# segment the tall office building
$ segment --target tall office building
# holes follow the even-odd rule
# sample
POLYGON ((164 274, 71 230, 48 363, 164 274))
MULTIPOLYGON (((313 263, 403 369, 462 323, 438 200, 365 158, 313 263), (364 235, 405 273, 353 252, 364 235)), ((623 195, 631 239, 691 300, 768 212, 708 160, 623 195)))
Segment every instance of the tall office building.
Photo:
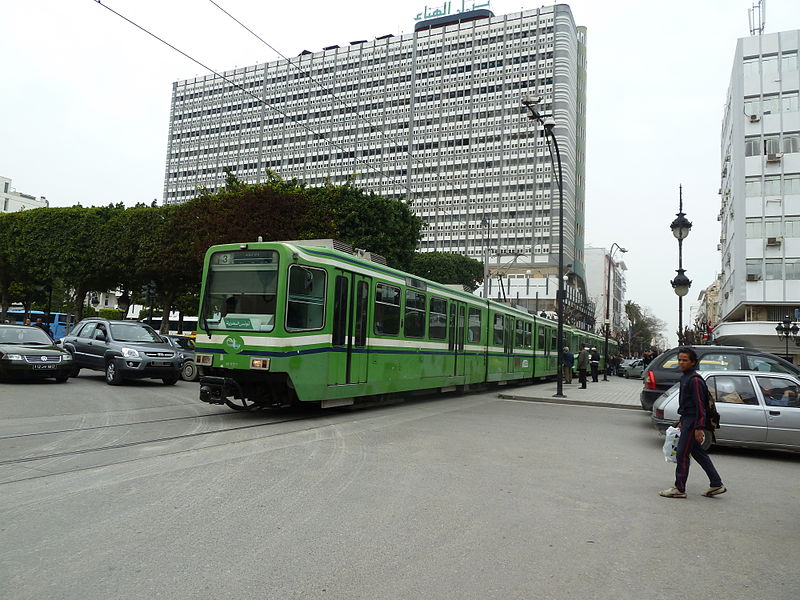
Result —
POLYGON ((310 184, 342 183, 356 173, 355 185, 389 197, 410 198, 416 211, 427 223, 420 249, 463 253, 482 260, 485 250, 495 267, 532 265, 540 272, 554 273, 558 260, 558 192, 541 128, 528 118, 520 99, 526 95, 540 99, 539 112, 553 116, 563 167, 565 261, 579 286, 583 286, 585 110, 585 28, 577 27, 567 4, 497 16, 483 9, 418 21, 413 33, 362 40, 302 53, 293 58, 226 71, 225 79, 212 75, 176 82, 173 87, 164 194, 165 203, 181 202, 195 196, 198 185, 214 190, 224 185, 223 167, 231 167, 238 178, 250 182, 264 181, 268 168, 286 179, 295 177, 310 184))
MULTIPOLYGON (((783 355, 786 347, 776 334, 775 326, 787 315, 797 321, 796 309, 800 307, 800 100, 800 69, 798 62, 800 30, 776 33, 756 35, 738 40, 723 122, 721 143, 721 235, 719 248, 722 254, 718 313, 722 321, 715 327, 714 336, 718 342, 754 346, 783 355)), ((797 350, 792 342, 788 352, 796 357, 797 350)))

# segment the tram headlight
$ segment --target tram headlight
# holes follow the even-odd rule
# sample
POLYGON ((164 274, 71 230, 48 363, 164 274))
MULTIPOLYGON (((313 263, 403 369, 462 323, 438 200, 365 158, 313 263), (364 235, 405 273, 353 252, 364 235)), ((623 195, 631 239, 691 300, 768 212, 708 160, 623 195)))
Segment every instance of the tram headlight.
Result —
POLYGON ((252 358, 250 362, 250 368, 255 369, 268 370, 270 366, 270 358, 252 358))
POLYGON ((213 359, 213 355, 209 354, 201 354, 197 353, 195 357, 195 364, 203 366, 212 366, 213 359))

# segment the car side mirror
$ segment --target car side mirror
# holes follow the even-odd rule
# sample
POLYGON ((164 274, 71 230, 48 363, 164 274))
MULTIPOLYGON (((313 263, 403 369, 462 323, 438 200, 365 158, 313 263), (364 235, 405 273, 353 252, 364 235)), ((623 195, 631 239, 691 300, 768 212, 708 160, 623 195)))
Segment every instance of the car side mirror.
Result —
POLYGON ((96 331, 94 335, 95 340, 102 341, 106 341, 107 339, 105 333, 102 331, 96 331))

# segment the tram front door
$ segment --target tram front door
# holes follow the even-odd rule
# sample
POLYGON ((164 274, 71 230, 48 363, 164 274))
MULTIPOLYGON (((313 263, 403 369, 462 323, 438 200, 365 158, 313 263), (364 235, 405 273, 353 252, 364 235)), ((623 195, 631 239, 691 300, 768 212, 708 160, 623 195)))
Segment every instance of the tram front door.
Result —
POLYGON ((369 355, 367 343, 369 299, 371 286, 371 278, 347 271, 338 270, 335 276, 333 312, 333 325, 329 366, 329 381, 331 385, 341 385, 363 383, 367 381, 369 355))

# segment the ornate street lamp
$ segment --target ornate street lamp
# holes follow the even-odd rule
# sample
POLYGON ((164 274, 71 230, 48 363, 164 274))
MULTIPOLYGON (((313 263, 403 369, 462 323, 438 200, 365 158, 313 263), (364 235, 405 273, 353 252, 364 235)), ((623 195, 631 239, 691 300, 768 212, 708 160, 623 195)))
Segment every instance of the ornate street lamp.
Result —
POLYGON ((779 338, 785 340, 785 353, 784 358, 792 362, 788 351, 789 337, 796 338, 800 330, 796 322, 792 322, 791 318, 787 314, 784 318, 782 323, 778 323, 775 329, 779 338))
POLYGON ((678 275, 670 282, 678 298, 678 326, 678 346, 683 345, 684 337, 684 333, 682 315, 682 305, 683 297, 688 294, 692 282, 685 276, 685 271, 682 267, 682 245, 683 241, 689 234, 692 224, 685 216, 682 210, 682 186, 679 186, 679 212, 676 214, 677 218, 671 223, 670 227, 674 236, 678 241, 679 259, 679 263, 677 271, 678 275))
POLYGON ((558 349, 557 390, 554 397, 565 397, 563 393, 563 381, 562 372, 564 337, 563 333, 564 317, 564 298, 565 294, 564 281, 564 213, 562 164, 556 137, 553 132, 555 124, 552 118, 545 119, 534 107, 540 102, 540 98, 532 98, 526 95, 522 99, 522 103, 527 109, 529 119, 533 120, 542 126, 551 161, 552 171, 555 175, 555 166, 556 160, 558 165, 559 213, 559 253, 557 304, 557 331, 558 349))
POLYGON ((627 249, 620 247, 616 242, 614 242, 608 255, 608 267, 607 280, 606 297, 605 320, 605 331, 604 350, 605 362, 603 376, 603 381, 608 381, 607 376, 609 364, 609 360, 608 347, 610 331, 610 292, 612 279, 611 272, 615 264, 613 261, 613 256, 616 249, 623 253, 627 253, 627 249))

